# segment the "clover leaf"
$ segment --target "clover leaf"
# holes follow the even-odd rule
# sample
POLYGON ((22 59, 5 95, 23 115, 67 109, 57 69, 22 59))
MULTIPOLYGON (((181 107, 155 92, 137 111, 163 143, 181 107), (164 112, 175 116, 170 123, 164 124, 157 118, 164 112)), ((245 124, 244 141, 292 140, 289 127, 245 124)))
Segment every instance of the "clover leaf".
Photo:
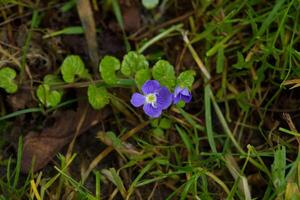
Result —
POLYGON ((118 80, 116 75, 115 72, 116 71, 120 69, 120 61, 116 58, 112 56, 105 56, 101 61, 99 65, 99 70, 101 74, 102 79, 108 84, 116 84, 118 80))
POLYGON ((137 72, 135 75, 135 81, 139 89, 142 87, 142 86, 146 81, 151 79, 151 73, 149 69, 142 69, 138 71, 137 72))
POLYGON ((14 80, 14 79, 16 76, 16 71, 14 69, 7 67, 5 67, 0 69, 0 88, 2 88, 8 93, 15 93, 17 91, 18 87, 14 80))
POLYGON ((160 82, 160 84, 165 86, 169 88, 170 89, 174 87, 175 85, 175 74, 174 67, 167 61, 163 60, 159 60, 154 66, 152 70, 152 74, 154 78, 155 79, 160 82))
POLYGON ((75 78, 75 76, 78 76, 80 78, 89 78, 90 76, 88 72, 85 68, 85 66, 80 56, 76 55, 68 55, 64 60, 61 66, 61 70, 63 78, 64 81, 68 83, 73 83, 75 78))
POLYGON ((88 98, 89 102, 94 109, 100 109, 102 108, 109 103, 109 94, 106 89, 105 87, 97 87, 96 85, 92 84, 91 83, 88 87, 88 98))
POLYGON ((178 85, 182 88, 186 88, 184 87, 191 89, 192 85, 194 81, 194 76, 196 75, 195 71, 191 70, 186 70, 188 71, 185 71, 181 73, 180 74, 177 79, 177 85, 178 85))
POLYGON ((122 63, 121 71, 124 75, 128 77, 133 76, 138 71, 142 69, 147 69, 149 66, 149 64, 145 57, 142 55, 132 51, 130 52, 124 56, 122 63))
POLYGON ((62 81, 58 76, 50 74, 49 74, 44 77, 44 79, 43 84, 39 85, 36 92, 38 98, 41 103, 47 107, 53 107, 57 106, 60 102, 62 98, 63 94, 63 91, 61 90, 52 90, 51 87, 52 85, 56 85, 57 84, 62 83, 62 81))

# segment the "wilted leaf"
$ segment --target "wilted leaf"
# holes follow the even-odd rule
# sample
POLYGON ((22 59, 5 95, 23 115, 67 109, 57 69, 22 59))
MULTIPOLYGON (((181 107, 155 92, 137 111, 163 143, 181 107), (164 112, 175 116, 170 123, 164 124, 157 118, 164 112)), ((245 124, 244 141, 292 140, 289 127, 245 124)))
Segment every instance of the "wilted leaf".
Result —
POLYGON ((0 69, 0 87, 4 89, 7 93, 15 93, 17 91, 18 87, 14 80, 15 76, 16 78, 16 73, 14 69, 7 67, 5 67, 0 69))
POLYGON ((149 65, 148 61, 146 59, 143 55, 139 54, 136 52, 130 51, 132 52, 130 52, 124 56, 122 63, 121 71, 124 75, 128 77, 133 76, 138 71, 142 69, 147 69, 149 65))
POLYGON ((188 71, 185 71, 181 73, 180 74, 177 79, 177 85, 178 85, 182 88, 186 87, 190 89, 191 89, 192 85, 194 81, 194 76, 196 75, 195 71, 191 70, 186 70, 188 71))
POLYGON ((174 67, 167 61, 163 60, 159 60, 154 66, 152 72, 153 77, 158 81, 164 86, 168 87, 170 89, 175 86, 175 74, 174 67))
POLYGON ((116 185, 116 186, 120 192, 124 200, 126 197, 127 193, 125 188, 123 182, 122 178, 121 178, 114 168, 110 168, 109 170, 105 169, 102 170, 102 172, 112 183, 116 185))
MULTIPOLYGON (((52 122, 50 123, 45 122, 46 126, 42 128, 41 132, 35 132, 33 131, 27 132, 24 138, 22 156, 22 161, 21 168, 22 172, 27 173, 34 172, 43 168, 60 151, 62 147, 69 143, 74 137, 74 133, 78 131, 78 135, 85 133, 90 127, 95 125, 106 118, 110 114, 104 110, 101 110, 101 112, 93 110, 89 105, 83 121, 83 113, 87 106, 87 101, 80 101, 75 113, 73 109, 67 110, 58 110, 55 112, 48 119, 52 122), (77 124, 82 123, 79 130, 75 130, 78 128, 77 124)), ((83 96, 83 93, 78 93, 77 97, 83 96)), ((34 130, 38 130, 35 127, 34 130)))
POLYGON ((112 56, 105 56, 101 61, 99 66, 99 70, 101 74, 102 79, 108 84, 113 84, 117 83, 117 78, 115 72, 116 71, 120 69, 120 61, 116 58, 112 56))
POLYGON ((102 142, 109 146, 114 146, 112 147, 117 148, 122 147, 122 143, 121 139, 117 137, 115 133, 111 131, 107 131, 109 132, 99 132, 97 135, 97 139, 98 137, 101 141, 102 142))
POLYGON ((81 58, 77 55, 69 55, 71 56, 67 56, 64 60, 61 67, 61 71, 63 78, 64 81, 68 83, 73 83, 75 78, 75 76, 77 76, 81 78, 88 78, 89 76, 89 75, 81 58))
POLYGON ((135 81, 138 87, 139 88, 143 87, 142 86, 146 81, 151 79, 151 73, 149 69, 142 69, 138 71, 137 72, 135 75, 135 81))
POLYGON ((108 93, 105 87, 98 87, 92 84, 91 83, 88 87, 88 98, 89 102, 94 109, 100 109, 102 108, 109 103, 109 98, 108 93))

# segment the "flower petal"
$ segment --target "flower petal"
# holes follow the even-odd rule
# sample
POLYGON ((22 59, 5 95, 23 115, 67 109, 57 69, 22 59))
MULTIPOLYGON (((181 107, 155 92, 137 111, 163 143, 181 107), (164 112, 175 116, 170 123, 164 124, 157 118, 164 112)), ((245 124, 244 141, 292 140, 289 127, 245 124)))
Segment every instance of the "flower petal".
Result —
POLYGON ((138 107, 142 106, 145 102, 145 98, 142 94, 138 93, 134 93, 131 98, 131 104, 136 107, 138 107))
POLYGON ((154 80, 149 80, 147 81, 146 81, 142 87, 142 90, 144 94, 154 93, 155 92, 160 89, 160 85, 158 81, 154 80))
POLYGON ((158 95, 157 96, 157 107, 160 107, 162 109, 167 109, 171 104, 173 99, 173 95, 170 92, 166 87, 162 87, 159 91, 158 95))
POLYGON ((174 102, 172 103, 176 104, 181 100, 180 97, 180 95, 176 96, 174 96, 174 102))
POLYGON ((190 96, 190 93, 188 89, 186 88, 184 88, 180 93, 185 96, 190 96))
POLYGON ((187 95, 189 96, 184 95, 180 95, 181 99, 186 103, 189 103, 191 101, 192 97, 192 95, 187 95))
POLYGON ((184 88, 182 88, 179 86, 177 86, 174 91, 174 95, 175 97, 179 95, 184 88))
POLYGON ((157 107, 155 108, 150 104, 145 104, 143 108, 144 112, 150 117, 152 118, 156 118, 160 116, 162 111, 161 108, 157 107))

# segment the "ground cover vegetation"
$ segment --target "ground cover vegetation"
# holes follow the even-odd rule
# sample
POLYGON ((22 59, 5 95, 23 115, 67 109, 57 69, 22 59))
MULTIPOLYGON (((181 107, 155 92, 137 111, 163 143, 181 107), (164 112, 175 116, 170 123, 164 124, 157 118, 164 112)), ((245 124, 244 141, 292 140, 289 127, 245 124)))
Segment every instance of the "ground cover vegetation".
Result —
POLYGON ((300 199, 300 133, 299 96, 300 76, 300 0, 276 0, 272 1, 256 0, 159 0, 48 0, 0 0, 0 200, 15 199, 199 199, 207 200, 222 199, 280 199, 295 200, 300 199))

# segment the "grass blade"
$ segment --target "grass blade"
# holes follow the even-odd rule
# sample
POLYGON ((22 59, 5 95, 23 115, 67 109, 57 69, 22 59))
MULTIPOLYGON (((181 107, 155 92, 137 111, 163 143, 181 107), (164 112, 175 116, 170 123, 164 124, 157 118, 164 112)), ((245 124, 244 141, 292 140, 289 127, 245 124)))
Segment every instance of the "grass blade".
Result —
POLYGON ((206 85, 204 91, 204 98, 205 112, 205 116, 206 132, 208 137, 208 141, 211 148, 213 152, 213 153, 217 153, 216 145, 214 139, 214 135, 212 125, 212 120, 211 105, 211 101, 209 91, 209 85, 206 85))

